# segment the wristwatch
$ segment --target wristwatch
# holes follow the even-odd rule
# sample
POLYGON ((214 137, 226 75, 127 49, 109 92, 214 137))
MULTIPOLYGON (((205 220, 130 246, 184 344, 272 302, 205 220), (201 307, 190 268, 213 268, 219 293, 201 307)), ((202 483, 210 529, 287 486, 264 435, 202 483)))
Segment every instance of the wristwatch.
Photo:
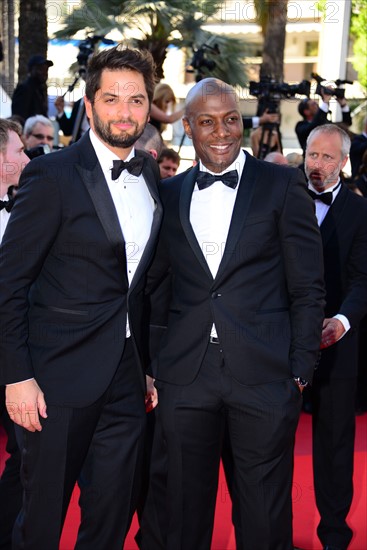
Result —
POLYGON ((308 386, 308 382, 302 378, 300 377, 294 377, 294 379, 297 384, 300 388, 304 388, 308 386))

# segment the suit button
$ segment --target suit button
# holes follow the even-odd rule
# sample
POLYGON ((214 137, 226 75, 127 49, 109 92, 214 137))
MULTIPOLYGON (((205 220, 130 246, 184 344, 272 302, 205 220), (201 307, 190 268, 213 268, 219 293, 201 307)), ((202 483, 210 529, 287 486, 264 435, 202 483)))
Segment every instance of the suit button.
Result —
POLYGON ((221 297, 221 294, 216 292, 214 292, 211 294, 211 298, 213 299, 217 299, 215 298, 221 297))

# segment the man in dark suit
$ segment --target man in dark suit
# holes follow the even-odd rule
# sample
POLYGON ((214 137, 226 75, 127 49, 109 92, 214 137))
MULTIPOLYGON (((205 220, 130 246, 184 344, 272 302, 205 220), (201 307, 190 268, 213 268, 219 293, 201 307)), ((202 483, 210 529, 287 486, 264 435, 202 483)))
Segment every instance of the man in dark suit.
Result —
MULTIPOLYGON (((332 96, 326 93, 323 89, 321 92, 322 101, 320 105, 314 100, 308 97, 301 100, 298 106, 298 111, 304 120, 297 122, 295 130, 304 155, 305 152, 307 139, 311 131, 315 128, 328 122, 329 105, 332 98, 332 96)), ((345 98, 337 98, 337 102, 339 103, 342 113, 342 123, 346 126, 351 126, 352 121, 349 107, 345 98)))
POLYGON ((234 459, 234 478, 239 491, 241 520, 247 549, 262 550, 266 548, 288 550, 292 549, 292 523, 291 494, 294 436, 300 412, 302 386, 311 381, 319 347, 324 300, 321 239, 305 183, 299 171, 256 160, 241 149, 243 127, 237 96, 232 88, 220 80, 209 78, 198 82, 188 93, 183 121, 186 134, 191 138, 200 162, 189 171, 161 182, 162 200, 165 210, 157 253, 150 274, 152 282, 169 268, 172 272, 172 289, 167 327, 157 358, 152 365, 157 387, 161 391, 159 411, 168 457, 166 529, 165 549, 208 550, 211 544, 223 431, 227 422, 234 459))
POLYGON ((71 136, 72 143, 76 141, 89 129, 89 124, 85 109, 84 99, 82 98, 76 101, 73 106, 70 118, 67 117, 64 110, 64 98, 60 96, 56 98, 54 105, 57 111, 57 121, 61 130, 65 136, 71 136))
POLYGON ((47 117, 48 113, 47 81, 48 75, 48 69, 53 66, 53 62, 44 58, 42 55, 33 55, 28 62, 28 76, 26 80, 17 84, 12 97, 12 115, 19 115, 24 121, 30 117, 39 114, 47 117))
POLYGON ((367 202, 341 183, 339 175, 347 161, 350 147, 350 139, 344 131, 334 125, 324 125, 313 130, 308 139, 306 152, 305 167, 310 189, 315 199, 316 213, 322 236, 325 271, 326 299, 325 319, 323 323, 321 360, 316 371, 312 388, 313 402, 313 461, 316 502, 321 517, 317 532, 325 550, 345 550, 351 541, 352 531, 346 522, 353 495, 353 463, 355 424, 355 399, 358 363, 358 325, 367 312, 367 202))
POLYGON ((81 489, 81 522, 76 549, 120 550, 130 525, 138 493, 146 415, 144 410, 156 404, 156 394, 151 382, 146 394, 142 316, 145 272, 153 254, 161 216, 161 207, 157 193, 158 167, 147 153, 134 151, 134 143, 143 132, 148 119, 154 87, 154 66, 150 53, 116 47, 94 55, 88 67, 85 101, 92 129, 72 147, 32 160, 23 173, 15 207, 4 237, 0 265, 1 383, 6 384, 7 410, 17 426, 22 453, 23 507, 14 529, 13 549, 56 550, 69 501, 77 478, 81 489))

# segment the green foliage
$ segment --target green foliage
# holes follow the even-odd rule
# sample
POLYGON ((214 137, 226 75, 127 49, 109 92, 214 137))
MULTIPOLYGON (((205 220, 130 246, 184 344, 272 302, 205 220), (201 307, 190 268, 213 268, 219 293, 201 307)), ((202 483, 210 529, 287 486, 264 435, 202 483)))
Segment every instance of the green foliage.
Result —
POLYGON ((352 9, 351 32, 355 39, 354 44, 354 52, 355 60, 353 63, 354 68, 358 73, 358 79, 360 83, 365 89, 367 92, 367 0, 352 0, 352 9))
POLYGON ((216 36, 202 29, 203 25, 220 10, 223 1, 211 0, 161 0, 148 2, 141 0, 120 1, 102 0, 97 3, 86 0, 82 0, 75 9, 64 18, 64 28, 54 35, 58 38, 71 38, 79 31, 84 29, 86 34, 106 35, 114 29, 119 30, 123 36, 127 29, 133 30, 133 38, 129 39, 130 44, 136 47, 148 49, 152 54, 157 65, 158 78, 163 78, 163 71, 162 66, 166 56, 168 46, 172 45, 186 49, 189 59, 193 49, 197 49, 204 44, 211 45, 218 44, 221 53, 214 58, 208 53, 205 57, 214 59, 217 67, 209 73, 234 85, 243 86, 246 82, 245 66, 242 60, 245 54, 245 46, 243 40, 222 36, 216 36))

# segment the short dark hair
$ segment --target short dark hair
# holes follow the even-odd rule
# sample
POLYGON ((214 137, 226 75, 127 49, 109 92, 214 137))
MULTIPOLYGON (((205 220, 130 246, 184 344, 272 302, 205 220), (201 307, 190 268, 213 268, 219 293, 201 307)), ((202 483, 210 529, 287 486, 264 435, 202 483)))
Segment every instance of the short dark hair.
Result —
POLYGON ((7 146, 9 139, 9 132, 13 131, 20 137, 22 134, 22 128, 20 124, 15 121, 6 119, 0 119, 0 153, 4 152, 7 146))
POLYGON ((165 158, 171 160, 179 165, 181 159, 179 155, 174 149, 164 147, 162 150, 157 161, 159 165, 165 158))
POLYGON ((308 103, 310 99, 311 98, 307 97, 303 99, 302 99, 298 105, 298 111, 300 115, 304 118, 305 118, 305 114, 304 113, 308 108, 308 103))
POLYGON ((91 57, 88 66, 86 77, 86 83, 85 92, 89 101, 93 104, 96 93, 100 87, 101 75, 103 70, 129 70, 139 72, 143 77, 150 105, 153 97, 156 82, 155 73, 155 66, 153 58, 148 50, 141 50, 126 48, 119 45, 118 46, 98 52, 91 57))

